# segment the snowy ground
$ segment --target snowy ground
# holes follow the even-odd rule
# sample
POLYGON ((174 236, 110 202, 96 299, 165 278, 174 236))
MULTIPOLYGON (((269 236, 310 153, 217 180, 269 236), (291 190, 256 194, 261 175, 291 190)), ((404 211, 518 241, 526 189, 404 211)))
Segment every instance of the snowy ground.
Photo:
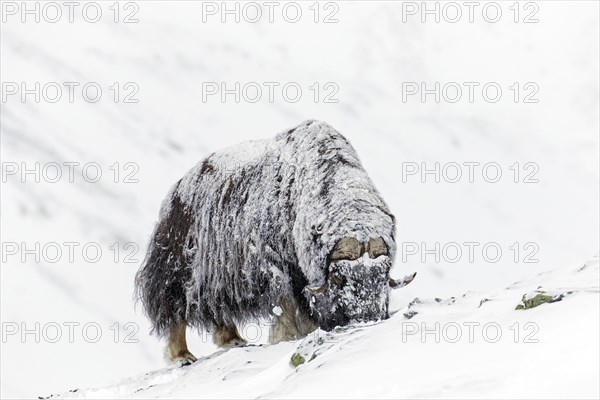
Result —
POLYGON ((598 398, 600 367, 598 363, 600 315, 600 273, 598 257, 575 267, 557 269, 494 291, 465 293, 451 298, 417 299, 399 310, 388 320, 374 324, 341 328, 331 333, 317 331, 300 341, 221 350, 201 358, 191 366, 165 368, 99 388, 79 389, 52 398, 371 398, 598 398), (515 310, 523 295, 534 296, 542 292, 555 297, 563 295, 563 300, 523 310, 515 310), (295 367, 290 360, 298 353, 305 361, 295 367))
MULTIPOLYGON (((309 3, 302 3, 305 18, 293 25, 277 17, 274 23, 220 22, 218 16, 202 23, 202 2, 139 1, 135 24, 114 23, 111 2, 102 3, 103 19, 90 24, 75 14, 75 22, 22 22, 18 13, 0 24, 0 81, 32 86, 52 82, 99 83, 104 93, 98 103, 85 102, 79 89, 70 103, 66 91, 57 103, 10 94, 0 105, 0 155, 2 162, 0 304, 2 335, 0 366, 1 397, 28 398, 79 388, 98 387, 153 370, 149 377, 105 389, 108 397, 120 386, 124 395, 155 383, 139 397, 155 395, 299 397, 343 393, 355 396, 465 396, 486 397, 577 394, 597 397, 598 340, 598 294, 581 291, 598 285, 597 272, 574 273, 576 267, 530 279, 537 274, 579 263, 598 253, 599 2, 536 1, 538 23, 521 23, 532 10, 520 2, 519 23, 513 23, 512 2, 501 2, 504 17, 497 23, 486 23, 478 13, 473 23, 421 22, 419 15, 403 21, 402 2, 338 2, 337 24, 314 23, 309 3), (458 297, 453 305, 426 301, 412 307, 420 313, 407 322, 498 321, 508 339, 512 323, 531 321, 540 324, 538 344, 474 344, 439 345, 409 337, 407 343, 400 341, 404 310, 385 323, 338 332, 339 347, 320 347, 321 355, 295 370, 288 366, 290 357, 302 343, 229 350, 186 368, 163 370, 162 343, 148 334, 149 324, 132 302, 133 280, 162 200, 170 186, 199 160, 218 149, 246 140, 268 138, 309 118, 324 120, 348 137, 398 220, 397 241, 427 245, 471 242, 499 244, 503 257, 491 263, 478 250, 472 262, 465 253, 456 263, 418 253, 399 257, 392 274, 397 278, 417 270, 417 280, 394 294, 394 308, 403 310, 411 300, 458 297), (486 183, 478 169, 473 184, 465 176, 458 183, 422 181, 417 174, 402 182, 402 165, 428 163, 498 162, 503 174, 499 183, 486 183), (304 94, 296 104, 283 100, 279 90, 273 103, 265 97, 255 103, 210 97, 202 101, 203 83, 297 82, 304 94), (465 87, 460 102, 402 99, 406 83, 426 82, 429 89, 437 82, 497 82, 504 96, 495 104, 482 99, 481 90, 470 103, 465 87), (523 294, 542 284, 554 289, 575 287, 575 293, 558 302, 522 312, 513 310, 523 294), (56 184, 21 172, 43 165, 60 163, 63 177, 56 184), (94 161, 103 173, 96 184, 82 179, 83 166, 94 161), (523 103, 527 81, 537 84, 536 103, 523 103), (545 374, 559 374, 563 379, 528 379, 532 369, 538 372, 539 360, 545 374), (135 83, 137 103, 123 103, 127 82, 135 83), (103 255, 93 262, 80 251, 86 245, 101 249, 103 255), (330 81, 338 88, 335 104, 322 101, 331 91, 330 81), (533 163, 537 183, 522 182, 532 170, 525 163, 533 163), (64 163, 78 163, 72 183, 64 163), (65 241, 79 244, 71 261, 65 241), (510 86, 519 83, 520 99, 515 103, 510 86), (316 81, 321 92, 317 103, 310 88, 316 81), (58 244, 63 254, 55 262, 52 243, 58 244), (501 290, 517 280, 526 286, 501 290), (478 306, 484 296, 497 300, 478 306), (235 385, 220 386, 224 376, 235 385), (121 88, 115 103, 114 82, 121 88), (514 163, 521 174, 515 184, 514 163)), ((189 344, 197 355, 206 356, 217 351, 206 334, 189 344)), ((133 10, 120 3, 121 20, 133 10)), ((321 8, 320 20, 332 10, 321 8)))

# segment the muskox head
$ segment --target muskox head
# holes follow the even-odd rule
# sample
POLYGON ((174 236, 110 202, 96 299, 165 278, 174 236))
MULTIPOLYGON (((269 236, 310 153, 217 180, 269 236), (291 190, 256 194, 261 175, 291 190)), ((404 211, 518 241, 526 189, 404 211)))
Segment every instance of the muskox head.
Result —
POLYGON ((325 282, 317 287, 306 287, 305 292, 315 319, 320 327, 326 330, 330 330, 337 326, 343 326, 353 322, 372 321, 388 318, 389 291, 391 287, 395 288, 407 284, 404 281, 400 282, 390 279, 389 274, 392 264, 388 248, 382 237, 372 238, 362 243, 354 237, 345 237, 338 240, 328 257, 325 282))
POLYGON ((396 253, 394 216, 362 166, 354 149, 348 140, 327 124, 310 122, 305 127, 295 130, 291 142, 288 131, 286 145, 296 144, 285 155, 299 167, 294 169, 293 188, 290 197, 290 214, 292 223, 293 251, 298 266, 303 276, 303 284, 295 290, 305 286, 303 294, 310 308, 310 315, 319 327, 328 330, 338 325, 346 325, 355 321, 370 321, 388 318, 389 288, 401 287, 406 283, 390 280, 389 273, 396 253))

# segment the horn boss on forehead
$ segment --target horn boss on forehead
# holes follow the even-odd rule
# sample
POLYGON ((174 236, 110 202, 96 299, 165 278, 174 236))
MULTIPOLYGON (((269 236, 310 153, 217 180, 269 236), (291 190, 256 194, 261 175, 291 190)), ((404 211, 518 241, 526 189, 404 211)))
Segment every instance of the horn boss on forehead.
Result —
POLYGON ((342 260, 344 259, 349 260, 355 260, 359 258, 363 253, 362 249, 363 247, 357 239, 353 237, 344 237, 337 242, 332 251, 329 258, 333 261, 342 260))
POLYGON ((379 237, 378 238, 370 239, 368 243, 368 252, 370 257, 372 258, 376 258, 382 255, 388 255, 388 249, 383 239, 384 238, 379 237))

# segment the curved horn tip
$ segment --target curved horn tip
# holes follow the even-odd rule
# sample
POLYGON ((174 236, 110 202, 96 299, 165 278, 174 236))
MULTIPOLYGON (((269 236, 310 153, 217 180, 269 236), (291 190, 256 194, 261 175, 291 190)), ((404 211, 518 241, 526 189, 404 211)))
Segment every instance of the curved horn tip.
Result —
POLYGON ((328 284, 326 283, 318 287, 311 287, 307 286, 303 289, 307 292, 311 294, 320 294, 326 291, 328 287, 328 284))
POLYGON ((401 279, 395 280, 391 278, 389 280, 389 284, 391 288, 396 289, 403 287, 409 284, 413 281, 417 274, 415 271, 413 274, 405 276, 405 277, 401 279))

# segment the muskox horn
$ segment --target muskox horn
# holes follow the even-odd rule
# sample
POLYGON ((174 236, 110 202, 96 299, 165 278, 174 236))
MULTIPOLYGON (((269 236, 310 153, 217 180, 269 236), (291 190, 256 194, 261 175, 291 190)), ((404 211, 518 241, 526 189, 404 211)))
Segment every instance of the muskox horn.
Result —
POLYGON ((389 284, 392 289, 397 289, 405 286, 409 284, 413 281, 416 276, 416 272, 411 275, 408 275, 401 279, 395 280, 391 278, 389 278, 389 284))
POLYGON ((312 287, 306 286, 305 289, 307 292, 314 295, 315 294, 321 294, 325 292, 328 288, 328 284, 326 281, 324 284, 318 287, 312 287))
POLYGON ((368 245, 368 252, 370 258, 376 258, 382 255, 388 255, 388 249, 382 237, 377 237, 379 238, 374 238, 369 240, 368 245))
POLYGON ((363 247, 357 239, 353 237, 344 237, 339 240, 335 245, 333 249, 330 254, 330 260, 335 261, 344 259, 347 260, 356 260, 362 255, 363 251, 363 247))

